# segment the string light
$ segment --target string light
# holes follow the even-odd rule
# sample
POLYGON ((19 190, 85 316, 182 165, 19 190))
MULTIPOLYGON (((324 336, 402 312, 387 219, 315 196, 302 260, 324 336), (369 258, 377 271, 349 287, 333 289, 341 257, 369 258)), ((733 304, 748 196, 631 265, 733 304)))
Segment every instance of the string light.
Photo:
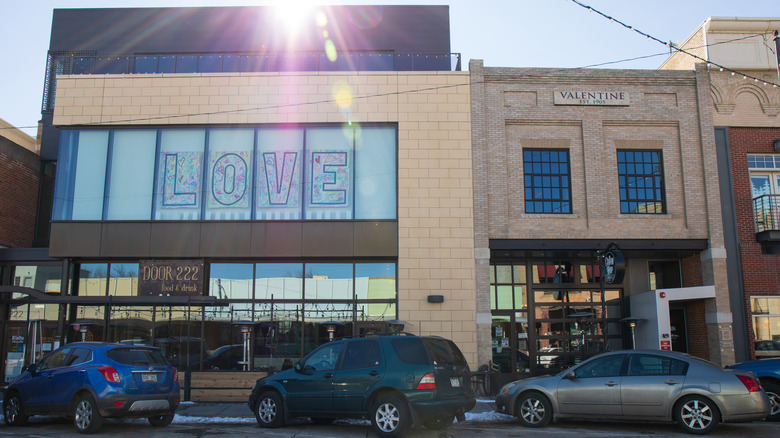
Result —
MULTIPOLYGON (((665 42, 651 35, 641 31, 620 21, 576 0, 570 0, 574 3, 581 7, 585 8, 621 25, 626 28, 657 42, 665 45, 670 48, 699 60, 708 63, 708 67, 711 64, 721 69, 721 71, 725 70, 731 72, 732 76, 736 73, 742 74, 744 79, 750 78, 757 82, 758 78, 734 70, 701 57, 676 46, 671 42, 665 42)), ((767 82, 767 85, 771 83, 775 87, 778 85, 775 83, 767 82)))

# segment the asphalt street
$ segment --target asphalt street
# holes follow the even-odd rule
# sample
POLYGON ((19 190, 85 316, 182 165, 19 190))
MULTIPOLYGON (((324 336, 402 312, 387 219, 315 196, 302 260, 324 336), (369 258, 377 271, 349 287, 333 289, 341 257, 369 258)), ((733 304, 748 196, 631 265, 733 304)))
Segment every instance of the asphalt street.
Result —
MULTIPOLYGON (((168 437, 194 438, 207 437, 245 437, 300 438, 335 437, 343 438, 376 437, 367 422, 351 421, 340 421, 328 426, 314 425, 306 421, 300 421, 293 425, 277 429, 262 429, 253 421, 226 419, 210 419, 204 423, 176 420, 172 425, 162 428, 151 427, 145 420, 107 420, 101 429, 92 436, 131 437, 143 436, 147 438, 168 437)), ((410 438, 472 438, 507 438, 531 436, 570 437, 674 437, 692 436, 682 432, 675 424, 594 422, 570 421, 556 423, 541 429, 525 428, 516 422, 468 422, 456 423, 444 431, 431 431, 424 429, 412 429, 406 436, 410 438)), ((28 425, 21 427, 10 427, 0 424, 0 436, 57 437, 83 437, 75 429, 69 420, 52 417, 33 417, 28 425)), ((708 436, 749 437, 768 437, 780 435, 780 423, 754 422, 753 423, 723 424, 708 436)))

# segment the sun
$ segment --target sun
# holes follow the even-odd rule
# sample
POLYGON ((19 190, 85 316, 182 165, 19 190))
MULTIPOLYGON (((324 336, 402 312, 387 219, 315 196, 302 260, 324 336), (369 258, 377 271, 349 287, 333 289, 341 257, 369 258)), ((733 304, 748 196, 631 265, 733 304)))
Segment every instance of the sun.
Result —
POLYGON ((305 0, 289 0, 285 1, 276 1, 271 4, 279 21, 282 23, 284 28, 289 34, 294 35, 303 27, 307 25, 312 26, 314 23, 315 1, 305 0))

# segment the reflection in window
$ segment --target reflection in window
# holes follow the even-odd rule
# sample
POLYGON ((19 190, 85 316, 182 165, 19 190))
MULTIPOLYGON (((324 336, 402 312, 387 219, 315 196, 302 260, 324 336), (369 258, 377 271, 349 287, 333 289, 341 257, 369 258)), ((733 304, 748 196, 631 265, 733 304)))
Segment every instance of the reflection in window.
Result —
POLYGON ((303 263, 256 263, 255 297, 260 300, 297 299, 302 299, 303 295, 303 263))
POLYGON ((751 297, 751 307, 754 335, 755 336, 754 343, 755 353, 757 358, 780 356, 780 297, 751 297))
POLYGON ((108 264, 104 263, 99 263, 95 264, 81 264, 79 268, 78 296, 105 296, 107 292, 106 288, 107 284, 108 264))
POLYGON ((127 306, 111 306, 109 313, 110 320, 108 342, 131 342, 134 344, 153 345, 151 336, 153 331, 152 329, 153 307, 127 306))
POLYGON ((329 300, 338 299, 353 299, 353 265, 350 263, 308 263, 306 266, 306 276, 304 285, 305 289, 305 299, 311 299, 329 300))
POLYGON ((211 263, 210 270, 209 294, 220 299, 252 299, 252 291, 253 265, 249 263, 211 263))
POLYGON ((523 153, 523 161, 525 193, 525 213, 549 213, 566 214, 571 213, 571 198, 569 160, 569 150, 552 150, 544 149, 540 150, 526 149, 523 153))
POLYGON ((617 156, 620 202, 620 212, 626 214, 665 214, 665 204, 663 170, 661 151, 645 151, 617 150, 617 156))
MULTIPOLYGON (((61 283, 62 269, 61 265, 52 266, 40 265, 28 265, 24 266, 14 266, 13 271, 14 285, 24 287, 30 288, 47 293, 58 294, 61 290, 61 283)), ((27 294, 17 293, 13 293, 12 297, 15 299, 27 297, 27 294)))
POLYGON ((355 294, 357 299, 396 299, 396 282, 395 263, 355 263, 355 294))
POLYGON ((109 296, 138 296, 138 277, 139 263, 113 263, 110 265, 111 275, 109 282, 109 296))

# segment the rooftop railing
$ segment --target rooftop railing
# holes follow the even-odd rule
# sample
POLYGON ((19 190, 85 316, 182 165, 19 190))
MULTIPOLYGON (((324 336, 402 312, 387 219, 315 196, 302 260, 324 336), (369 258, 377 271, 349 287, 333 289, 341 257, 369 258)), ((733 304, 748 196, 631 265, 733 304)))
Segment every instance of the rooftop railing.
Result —
POLYGON ((102 74, 129 74, 255 72, 326 72, 349 71, 461 71, 461 55, 457 53, 432 54, 418 53, 374 52, 355 52, 339 53, 335 56, 324 53, 281 53, 247 54, 223 53, 201 54, 157 54, 114 56, 100 56, 87 52, 50 52, 48 57, 43 106, 43 112, 53 111, 57 75, 102 74))

